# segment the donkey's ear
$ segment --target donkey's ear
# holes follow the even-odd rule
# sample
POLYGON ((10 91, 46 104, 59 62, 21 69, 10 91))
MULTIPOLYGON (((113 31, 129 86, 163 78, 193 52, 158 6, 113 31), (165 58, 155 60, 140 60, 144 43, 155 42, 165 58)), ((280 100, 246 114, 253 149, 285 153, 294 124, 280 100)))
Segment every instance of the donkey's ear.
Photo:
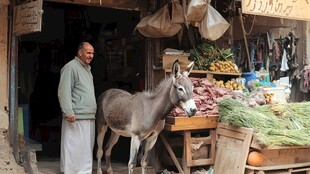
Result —
POLYGON ((175 78, 176 78, 180 77, 181 73, 180 70, 181 72, 179 63, 178 59, 176 60, 175 61, 172 66, 172 73, 175 78))
POLYGON ((192 61, 186 68, 183 72, 182 74, 186 76, 188 76, 192 70, 194 66, 194 62, 192 61))

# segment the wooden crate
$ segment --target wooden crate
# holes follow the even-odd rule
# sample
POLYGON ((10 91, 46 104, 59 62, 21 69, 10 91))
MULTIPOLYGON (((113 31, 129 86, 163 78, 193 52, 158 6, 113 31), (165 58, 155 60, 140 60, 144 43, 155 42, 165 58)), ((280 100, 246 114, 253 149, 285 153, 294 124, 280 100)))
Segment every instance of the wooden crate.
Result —
POLYGON ((190 62, 187 55, 166 55, 164 54, 162 58, 162 65, 163 69, 171 69, 173 64, 176 61, 174 60, 179 60, 179 63, 182 70, 188 66, 190 62))
POLYGON ((267 159, 263 162, 262 166, 266 166, 283 165, 288 164, 299 163, 310 162, 310 146, 278 146, 270 147, 261 145, 257 143, 258 141, 254 135, 252 141, 250 145, 251 149, 260 151, 264 156, 267 159))
POLYGON ((249 152, 251 142, 253 133, 253 129, 235 127, 225 124, 219 122, 217 126, 216 133, 217 140, 216 145, 215 161, 214 168, 214 174, 244 174, 247 156, 249 152))
POLYGON ((218 122, 216 133, 217 135, 216 152, 214 170, 214 174, 228 174, 232 173, 237 174, 244 174, 242 173, 251 174, 258 173, 263 174, 267 173, 288 174, 299 171, 306 171, 310 174, 310 146, 289 146, 273 147, 263 146, 259 144, 257 139, 255 135, 253 129, 232 126, 224 123, 218 122), (261 167, 255 167, 247 165, 246 164, 247 157, 250 150, 255 150, 259 151, 264 155, 265 159, 261 167))

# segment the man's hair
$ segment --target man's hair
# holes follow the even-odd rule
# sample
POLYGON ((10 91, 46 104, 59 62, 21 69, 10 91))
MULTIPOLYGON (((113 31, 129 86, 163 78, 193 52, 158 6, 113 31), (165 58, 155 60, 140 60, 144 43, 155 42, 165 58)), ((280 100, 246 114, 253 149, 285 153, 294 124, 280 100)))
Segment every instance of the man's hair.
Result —
POLYGON ((78 46, 78 50, 79 50, 83 49, 86 42, 81 42, 78 46))

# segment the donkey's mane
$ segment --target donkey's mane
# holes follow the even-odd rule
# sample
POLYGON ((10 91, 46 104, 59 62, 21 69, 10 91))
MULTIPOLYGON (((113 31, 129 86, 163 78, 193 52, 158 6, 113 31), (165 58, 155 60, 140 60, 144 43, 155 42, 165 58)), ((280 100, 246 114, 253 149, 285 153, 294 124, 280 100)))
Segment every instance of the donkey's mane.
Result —
POLYGON ((162 80, 161 81, 155 88, 144 91, 142 92, 146 95, 152 95, 156 93, 158 90, 159 92, 161 88, 162 89, 168 80, 169 81, 171 79, 172 75, 169 75, 167 76, 162 80))

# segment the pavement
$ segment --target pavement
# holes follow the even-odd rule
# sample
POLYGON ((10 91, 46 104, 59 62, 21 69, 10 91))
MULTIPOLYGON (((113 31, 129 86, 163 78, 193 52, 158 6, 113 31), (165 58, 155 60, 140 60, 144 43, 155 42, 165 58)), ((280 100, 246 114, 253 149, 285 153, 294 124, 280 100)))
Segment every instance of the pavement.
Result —
MULTIPOLYGON (((57 158, 45 158, 43 159, 39 159, 37 160, 37 164, 38 168, 41 173, 42 174, 61 174, 60 169, 60 160, 57 158)), ((113 171, 114 174, 128 174, 128 170, 127 163, 123 162, 112 161, 112 165, 113 171)), ((92 174, 96 174, 97 170, 97 162, 95 159, 93 162, 93 170, 92 174)), ((152 168, 151 168, 146 171, 146 174, 156 174, 155 170, 152 168)), ((141 174, 141 169, 140 167, 136 167, 133 173, 136 174, 141 174)), ((106 170, 105 163, 106 162, 102 161, 102 170, 104 174, 106 174, 106 170)))
MULTIPOLYGON (((61 174, 59 164, 60 164, 60 160, 56 158, 51 158, 47 159, 47 158, 45 159, 41 159, 37 160, 37 164, 39 171, 43 174, 61 174)), ((114 162, 112 163, 112 167, 113 169, 115 174, 128 174, 128 171, 127 164, 123 162, 114 162)), ((96 174, 97 166, 97 162, 98 161, 94 160, 93 165, 93 174, 96 174)), ((105 174, 106 173, 106 169, 104 161, 102 161, 103 165, 102 166, 102 170, 105 174)))

